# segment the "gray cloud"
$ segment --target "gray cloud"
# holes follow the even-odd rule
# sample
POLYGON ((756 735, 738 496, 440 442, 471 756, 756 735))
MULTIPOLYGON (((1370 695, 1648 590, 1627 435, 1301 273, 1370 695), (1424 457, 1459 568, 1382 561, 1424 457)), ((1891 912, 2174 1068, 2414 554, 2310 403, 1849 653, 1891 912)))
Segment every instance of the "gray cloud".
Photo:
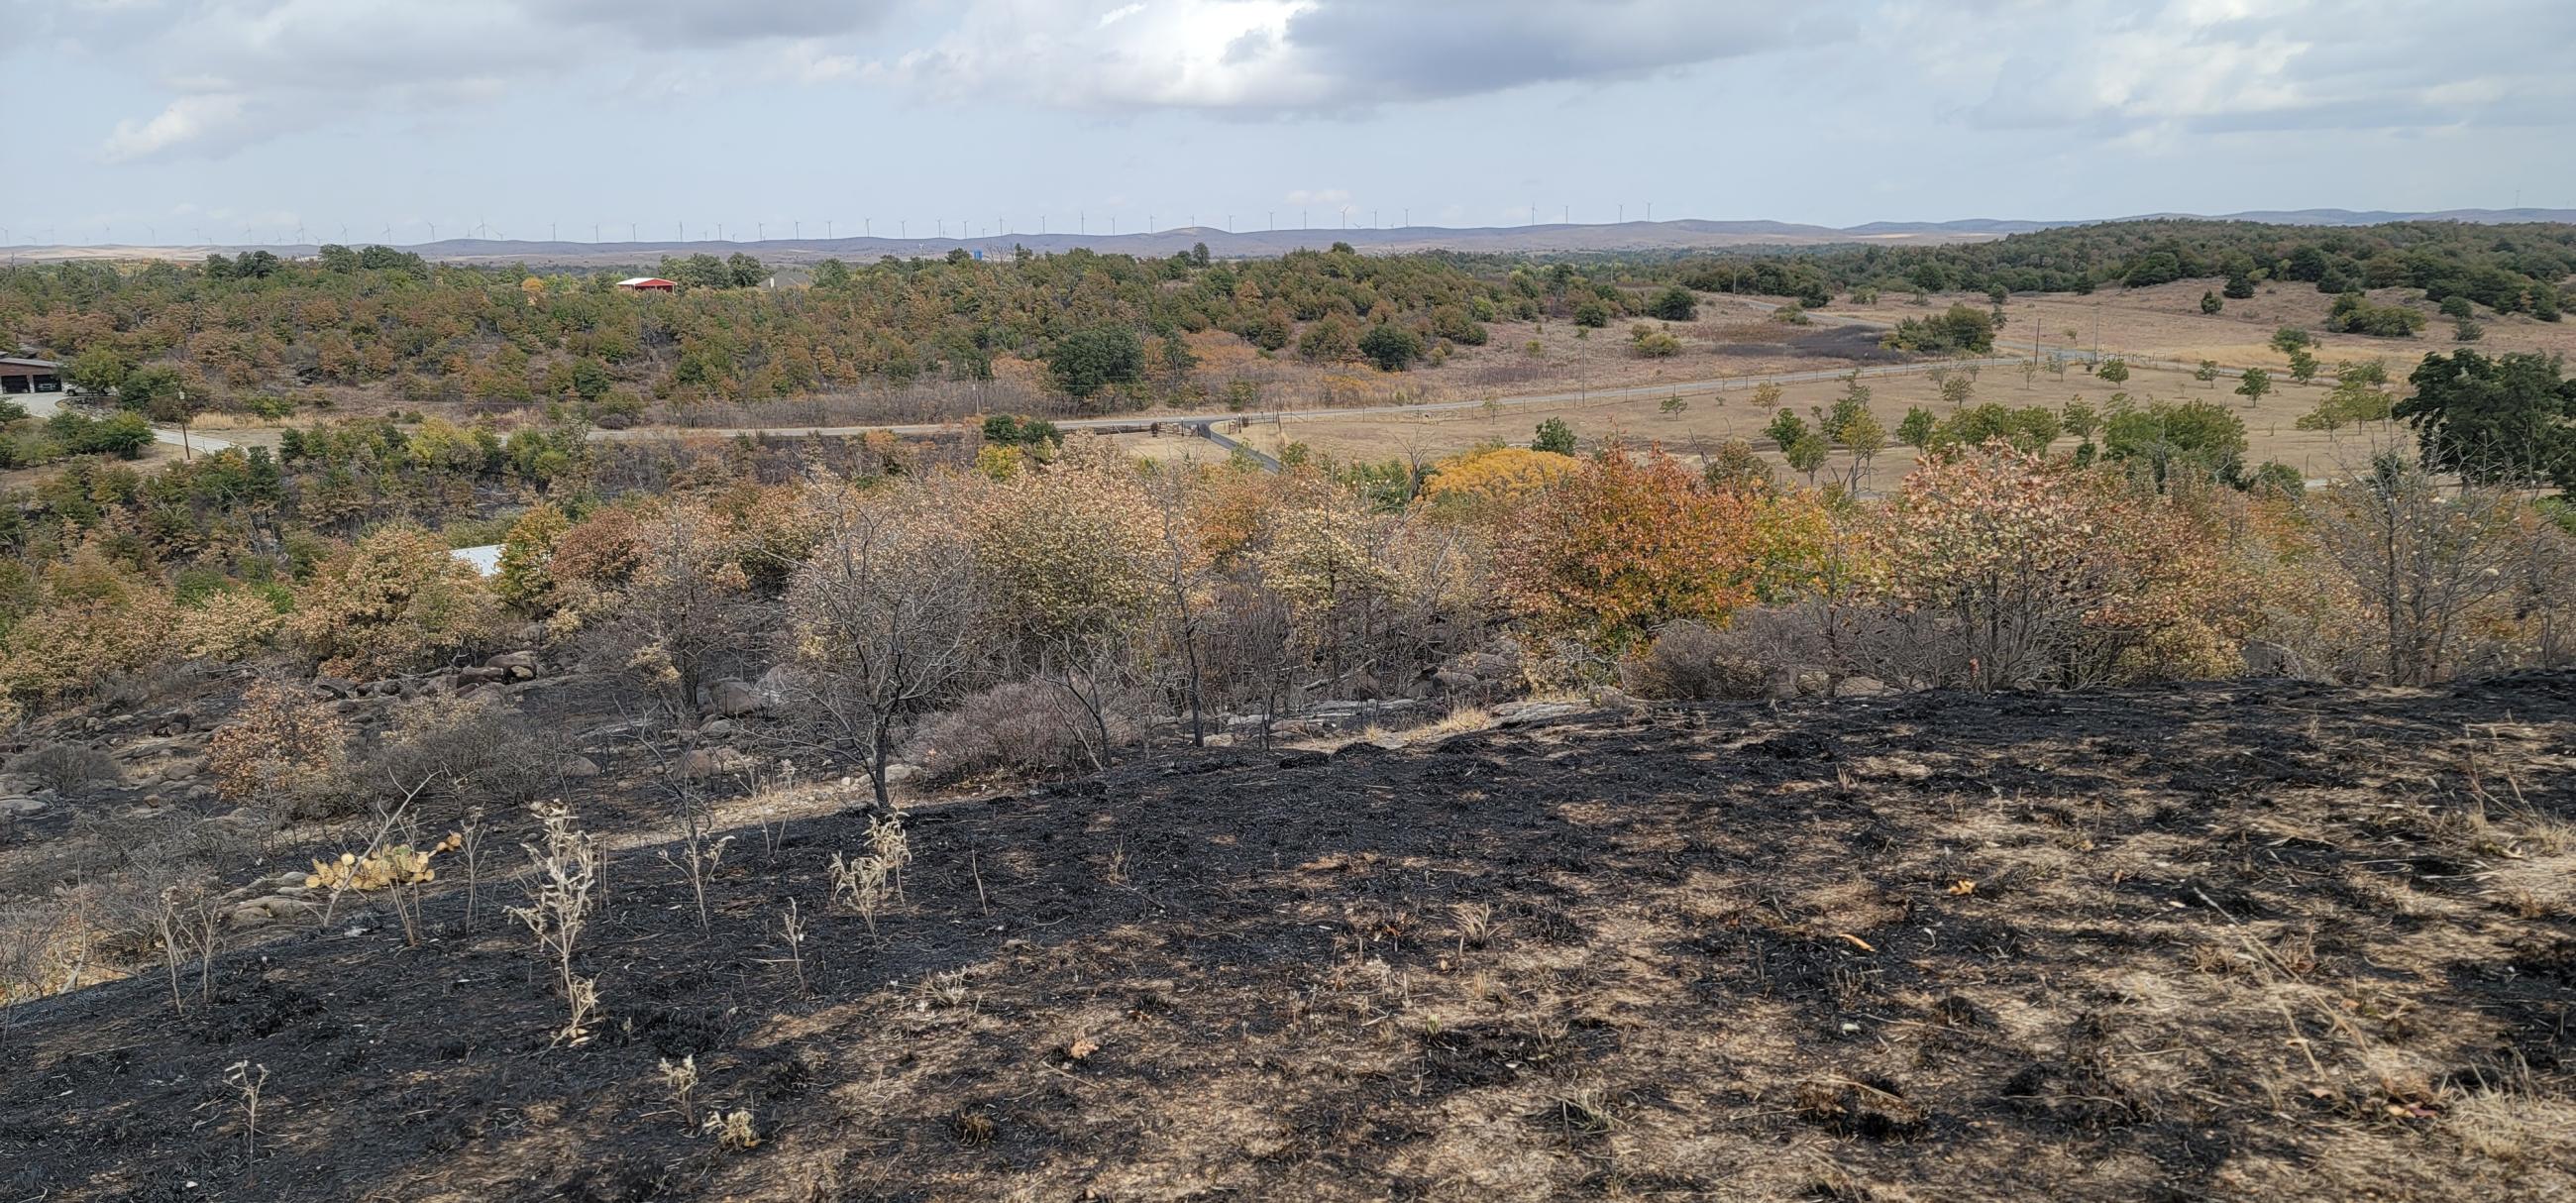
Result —
POLYGON ((1299 12, 1287 22, 1286 47, 1336 83, 1344 102, 1379 102, 1470 95, 1538 83, 1610 80, 1849 36, 1848 24, 1818 10, 1795 5, 1713 5, 1685 0, 1447 0, 1402 5, 1336 0, 1299 12))

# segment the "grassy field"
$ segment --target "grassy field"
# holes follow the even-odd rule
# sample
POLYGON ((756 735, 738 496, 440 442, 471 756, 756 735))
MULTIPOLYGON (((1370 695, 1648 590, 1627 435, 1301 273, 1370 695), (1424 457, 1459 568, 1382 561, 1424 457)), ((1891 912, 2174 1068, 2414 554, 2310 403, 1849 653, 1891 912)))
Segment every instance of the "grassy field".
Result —
MULTIPOLYGON (((1292 441, 1336 458, 1430 462, 1496 439, 1526 445, 1539 421, 1556 416, 1572 424, 1587 445, 1615 439, 1632 446, 1655 446, 1691 459, 1725 439, 1749 439, 1785 474, 1787 466, 1759 433, 1772 417, 1753 403, 1750 387, 1680 390, 1684 408, 1670 413, 1659 396, 1629 397, 1586 403, 1517 404, 1424 414, 1344 415, 1320 412, 1223 429, 1232 437, 1275 454, 1292 441)), ((2402 428, 2347 429, 2337 434, 2297 430, 2294 422, 2326 393, 2325 382, 2301 387, 2280 376, 2275 391, 2250 408, 2226 378, 2207 385, 2180 371, 2135 369, 2127 382, 2114 386, 2070 364, 2062 375, 1995 366, 1976 372, 1972 403, 2058 406, 2079 397, 2099 408, 2124 390, 2141 405, 2154 400, 2209 399, 2234 408, 2246 421, 2251 464, 2276 459, 2315 479, 2336 476, 2366 461, 2375 448, 2413 437, 2402 428)), ((1891 431, 1910 406, 1920 405, 1944 417, 1951 411, 1928 372, 1866 379, 1873 411, 1891 431)), ((1173 437, 1125 436, 1121 440, 1138 454, 1156 457, 1221 458, 1224 453, 1205 442, 1173 437)), ((1838 380, 1786 384, 1780 407, 1807 416, 1812 408, 1829 406, 1845 389, 1838 380)), ((1864 477, 1864 488, 1889 486, 1912 465, 1913 451, 1899 444, 1882 454, 1864 477)), ((1839 472, 1847 462, 1838 454, 1827 470, 1839 472)))

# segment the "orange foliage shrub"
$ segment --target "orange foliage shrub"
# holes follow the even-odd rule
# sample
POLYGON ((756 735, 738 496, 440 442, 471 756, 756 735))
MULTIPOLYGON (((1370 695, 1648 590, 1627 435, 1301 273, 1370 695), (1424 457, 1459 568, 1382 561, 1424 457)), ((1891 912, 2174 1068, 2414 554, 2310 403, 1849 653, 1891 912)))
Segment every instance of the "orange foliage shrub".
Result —
POLYGON ((327 706, 291 686, 268 680, 252 685, 234 716, 208 739, 206 765, 219 793, 236 802, 263 794, 294 796, 327 783, 341 769, 349 733, 346 725, 327 706))
POLYGON ((1629 646, 1665 622, 1689 619, 1720 626, 1740 608, 1766 596, 1793 592, 1821 558, 1822 513, 1810 497, 1777 498, 1708 488, 1699 476, 1659 451, 1642 457, 1615 453, 1587 463, 1548 491, 1546 504, 1527 507, 1500 535, 1497 551, 1502 589, 1514 606, 1542 626, 1614 647, 1629 646))

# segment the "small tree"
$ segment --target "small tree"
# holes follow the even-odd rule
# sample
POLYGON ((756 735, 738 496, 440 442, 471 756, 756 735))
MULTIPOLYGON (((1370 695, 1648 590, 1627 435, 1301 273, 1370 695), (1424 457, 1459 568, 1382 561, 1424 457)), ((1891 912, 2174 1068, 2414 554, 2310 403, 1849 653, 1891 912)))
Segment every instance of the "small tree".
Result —
POLYGON ((1648 309, 1650 315, 1665 321, 1693 321, 1696 316, 1696 296, 1690 289, 1679 283, 1666 288, 1654 298, 1648 309))
POLYGON ((2102 362, 2097 372, 2097 379, 2116 385, 2124 383, 2130 379, 2131 373, 2123 358, 2113 357, 2102 362))
POLYGON ((2303 384, 2313 380, 2320 366, 2316 356, 2304 346, 2293 350, 2289 354, 2290 375, 2294 381, 2303 384))
POLYGON ((2237 394, 2246 397, 2248 409, 2257 406, 2262 398, 2272 390, 2272 382, 2269 372, 2259 368, 2247 368, 2242 373, 2239 386, 2234 390, 2237 394))
POLYGON ((1897 428, 1897 437, 1904 444, 1920 451, 1928 447, 1937 424, 1937 419, 1933 412, 1923 407, 1914 406, 1909 409, 1897 428))
POLYGON ((2216 315, 2221 313, 2223 309, 2223 302, 2216 292, 2205 292, 2200 301, 2200 311, 2205 315, 2216 315))
POLYGON ((1576 434, 1571 426, 1563 418, 1549 417, 1538 424, 1531 447, 1535 451, 1571 456, 1575 454, 1577 446, 1576 434))
POLYGON ((1767 413, 1773 411, 1781 402, 1785 390, 1779 383, 1772 381, 1763 381, 1755 386, 1752 393, 1752 404, 1767 413))
POLYGON ((1361 337, 1358 344, 1360 352, 1382 371, 1392 372, 1405 370, 1424 353, 1423 339, 1411 330, 1385 321, 1374 326, 1361 337))
POLYGON ((943 508, 918 495, 873 497, 850 494, 835 499, 826 508, 825 538, 791 583, 787 608, 799 677, 797 712, 815 729, 817 738, 858 753, 880 807, 890 805, 889 768, 900 723, 942 701, 966 667, 986 591, 972 543, 943 508))
POLYGON ((2200 361, 2194 373, 2194 379, 2214 388, 2214 384, 2219 374, 2219 365, 2213 360, 2205 359, 2200 361))

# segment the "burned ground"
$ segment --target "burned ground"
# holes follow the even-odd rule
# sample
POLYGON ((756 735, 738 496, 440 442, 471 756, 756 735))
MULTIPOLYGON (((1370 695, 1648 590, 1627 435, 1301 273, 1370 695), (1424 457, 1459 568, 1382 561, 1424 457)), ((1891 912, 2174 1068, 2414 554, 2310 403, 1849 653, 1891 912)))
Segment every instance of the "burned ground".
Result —
POLYGON ((450 895, 431 902, 432 942, 406 950, 390 920, 360 911, 226 956, 210 1002, 178 1016, 148 976, 27 1005, 0 1049, 0 1189, 9 1199, 1388 1199, 2569 1197, 2576 1179, 2563 1139, 2576 1117, 2568 1012, 2576 990, 2576 676, 2503 678, 2425 693, 2243 683, 2088 695, 1895 698, 1603 714, 1404 747, 1154 761, 1033 794, 922 806, 910 816, 914 861, 880 938, 830 903, 825 862, 865 844, 858 814, 801 820, 772 849, 746 831, 715 880, 706 935, 682 875, 645 849, 614 858, 609 899, 585 953, 609 1017, 586 1045, 548 1047, 561 1013, 522 932, 450 895), (658 1068, 684 1056, 702 1075, 691 1109, 748 1109, 761 1143, 732 1152, 687 1125, 658 1068), (246 1060, 269 1071, 254 1142, 224 1069, 246 1060), (812 925, 802 997, 777 927, 792 898, 812 925))

